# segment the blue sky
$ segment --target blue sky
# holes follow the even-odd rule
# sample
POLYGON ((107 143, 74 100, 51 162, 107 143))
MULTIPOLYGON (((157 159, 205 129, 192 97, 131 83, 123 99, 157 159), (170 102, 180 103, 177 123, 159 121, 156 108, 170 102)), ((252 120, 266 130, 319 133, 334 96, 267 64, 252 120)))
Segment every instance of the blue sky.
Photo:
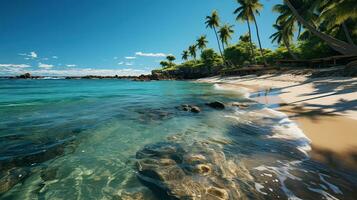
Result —
MULTIPOLYGON (((234 24, 235 33, 231 42, 236 43, 240 35, 247 32, 247 24, 236 22, 233 12, 238 5, 235 0, 97 0, 1 0, 0 13, 0 75, 15 75, 26 72, 38 75, 85 75, 89 74, 104 75, 135 75, 148 73, 159 66, 159 61, 164 59, 164 55, 173 54, 180 60, 182 51, 195 42, 199 35, 206 34, 208 38, 210 48, 217 48, 213 32, 205 27, 204 20, 205 16, 210 14, 212 10, 218 10, 222 23, 234 24)), ((261 0, 265 8, 257 18, 263 47, 268 48, 275 47, 270 41, 269 37, 274 31, 272 27, 277 15, 271 11, 273 4, 280 3, 282 0, 261 0)), ((253 31, 253 40, 257 40, 253 31)))

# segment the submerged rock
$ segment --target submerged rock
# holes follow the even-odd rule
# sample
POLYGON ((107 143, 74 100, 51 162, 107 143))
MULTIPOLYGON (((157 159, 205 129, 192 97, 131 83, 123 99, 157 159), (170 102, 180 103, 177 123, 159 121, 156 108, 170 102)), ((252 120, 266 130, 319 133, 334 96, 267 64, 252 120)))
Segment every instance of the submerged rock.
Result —
POLYGON ((25 179, 26 178, 27 178, 30 172, 27 170, 23 168, 15 168, 11 169, 6 171, 7 172, 2 172, 0 175, 1 175, 0 182, 0 195, 4 194, 6 192, 12 188, 14 186, 25 179))
POLYGON ((137 177, 143 184, 153 191, 154 194, 160 199, 210 199, 215 200, 236 199, 240 199, 239 186, 233 180, 236 174, 232 173, 233 169, 228 170, 224 154, 213 150, 207 151, 203 151, 199 143, 194 143, 192 147, 183 147, 181 144, 173 142, 162 142, 146 146, 136 154, 137 162, 136 166, 138 173, 137 177), (189 153, 186 149, 190 149, 189 153))
POLYGON ((206 105, 212 108, 217 109, 224 109, 225 107, 224 103, 223 103, 219 101, 213 101, 215 102, 206 103, 206 105))
POLYGON ((139 114, 138 119, 142 122, 152 122, 166 120, 171 118, 174 117, 174 114, 171 112, 161 109, 141 109, 135 111, 139 114))
POLYGON ((196 113, 197 113, 201 112, 200 108, 196 106, 191 106, 191 112, 196 113))
POLYGON ((201 112, 201 109, 197 106, 185 104, 180 105, 182 106, 176 107, 176 108, 180 110, 190 112, 197 113, 201 112))

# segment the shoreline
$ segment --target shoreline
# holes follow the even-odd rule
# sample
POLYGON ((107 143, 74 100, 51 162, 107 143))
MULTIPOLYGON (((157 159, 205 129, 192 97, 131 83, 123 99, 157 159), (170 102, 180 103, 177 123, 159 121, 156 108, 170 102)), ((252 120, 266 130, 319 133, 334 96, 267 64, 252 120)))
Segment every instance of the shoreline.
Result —
POLYGON ((246 76, 218 77, 203 78, 195 81, 199 82, 214 83, 228 90, 232 90, 245 88, 251 94, 251 98, 258 102, 269 106, 288 115, 290 119, 296 122, 303 132, 312 142, 312 149, 309 154, 313 160, 324 163, 336 168, 345 168, 357 170, 357 109, 357 78, 337 77, 310 78, 305 75, 279 74, 281 75, 246 76))

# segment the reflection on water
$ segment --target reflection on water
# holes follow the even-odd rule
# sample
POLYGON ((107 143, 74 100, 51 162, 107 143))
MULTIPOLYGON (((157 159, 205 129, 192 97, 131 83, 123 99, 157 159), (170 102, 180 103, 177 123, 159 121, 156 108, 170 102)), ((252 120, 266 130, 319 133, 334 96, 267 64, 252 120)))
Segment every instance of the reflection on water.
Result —
POLYGON ((137 82, 109 80, 0 80, 0 112, 1 117, 0 126, 0 199, 182 199, 356 199, 356 174, 337 171, 308 159, 309 141, 297 126, 283 114, 246 99, 243 94, 217 90, 212 85, 170 81, 141 83, 137 82), (202 111, 198 113, 186 112, 175 108, 182 104, 198 105, 202 111), (226 110, 215 110, 206 106, 205 103, 218 100, 227 103, 226 110), (233 104, 227 102, 239 102, 233 104))

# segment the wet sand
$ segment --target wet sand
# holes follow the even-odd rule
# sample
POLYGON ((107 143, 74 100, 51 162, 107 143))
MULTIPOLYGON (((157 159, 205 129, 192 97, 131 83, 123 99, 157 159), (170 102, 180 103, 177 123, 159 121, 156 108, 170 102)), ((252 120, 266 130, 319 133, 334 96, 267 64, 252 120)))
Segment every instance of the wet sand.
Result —
POLYGON ((243 87, 251 94, 254 100, 271 106, 289 115, 291 119, 295 120, 308 138, 312 140, 312 150, 310 153, 312 159, 328 164, 339 169, 344 168, 357 170, 357 78, 336 77, 314 78, 309 78, 308 76, 285 74, 280 75, 274 75, 234 77, 214 77, 196 80, 202 82, 216 83, 227 89, 241 89, 243 87))

